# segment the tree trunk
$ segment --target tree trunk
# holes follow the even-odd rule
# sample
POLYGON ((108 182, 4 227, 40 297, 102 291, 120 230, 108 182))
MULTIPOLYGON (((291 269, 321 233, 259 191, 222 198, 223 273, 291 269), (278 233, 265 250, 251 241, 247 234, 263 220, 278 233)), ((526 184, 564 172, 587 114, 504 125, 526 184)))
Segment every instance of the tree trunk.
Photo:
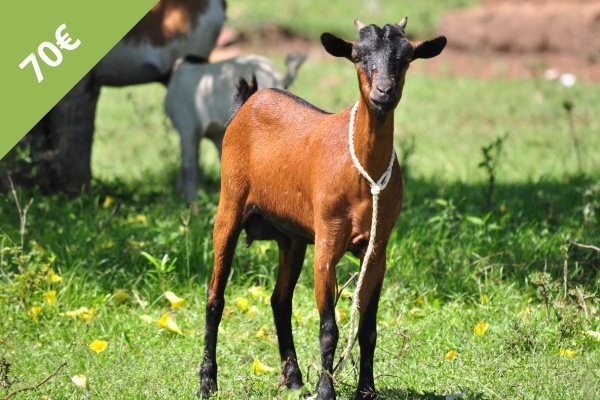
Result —
POLYGON ((6 186, 7 178, 11 177, 17 185, 35 186, 44 193, 66 192, 71 195, 79 194, 91 182, 91 155, 96 107, 100 89, 92 70, 81 79, 31 130, 9 153, 3 161, 4 186, 6 186), (30 159, 23 159, 23 155, 28 150, 30 159))

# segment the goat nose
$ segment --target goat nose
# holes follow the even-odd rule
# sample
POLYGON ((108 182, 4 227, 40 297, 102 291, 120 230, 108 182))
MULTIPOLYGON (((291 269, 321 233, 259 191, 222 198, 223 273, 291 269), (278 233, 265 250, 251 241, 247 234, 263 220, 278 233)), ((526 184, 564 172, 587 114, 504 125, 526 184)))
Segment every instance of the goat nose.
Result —
POLYGON ((393 88, 393 86, 388 84, 381 84, 376 86, 376 89, 379 95, 388 95, 392 94, 393 88))

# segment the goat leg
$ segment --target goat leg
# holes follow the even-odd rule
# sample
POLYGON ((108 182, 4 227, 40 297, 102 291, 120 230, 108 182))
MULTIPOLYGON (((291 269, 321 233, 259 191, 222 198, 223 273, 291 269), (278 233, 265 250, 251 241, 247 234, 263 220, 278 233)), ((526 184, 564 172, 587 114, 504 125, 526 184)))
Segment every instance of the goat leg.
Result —
POLYGON ((279 268, 276 285, 271 298, 271 306, 273 311, 277 334, 282 367, 280 380, 280 384, 285 384, 288 389, 298 389, 303 386, 302 375, 298 365, 294 343, 291 322, 293 292, 302 268, 307 246, 306 243, 298 240, 279 240, 279 268))
POLYGON ((200 131, 190 124, 178 124, 182 126, 179 130, 180 136, 181 165, 178 182, 178 189, 180 193, 184 195, 185 199, 191 202, 196 201, 199 175, 199 159, 200 131))
POLYGON ((369 265, 365 266, 368 270, 359 294, 360 308, 360 317, 358 333, 358 340, 360 348, 360 369, 358 386, 353 400, 373 400, 377 398, 375 388, 373 373, 373 361, 377 338, 376 319, 378 305, 385 269, 385 256, 386 242, 377 246, 377 253, 373 254, 373 258, 369 265))
POLYGON ((334 356, 339 336, 339 333, 335 318, 336 266, 345 249, 340 246, 345 242, 332 233, 320 236, 317 232, 315 239, 314 276, 315 293, 320 319, 320 331, 319 335, 322 367, 322 372, 316 388, 317 400, 330 400, 335 399, 335 394, 332 377, 334 356))
POLYGON ((204 357, 200 371, 200 391, 199 395, 203 398, 207 398, 218 389, 217 382, 217 371, 216 352, 218 329, 221 320, 224 307, 224 292, 231 269, 235 249, 240 232, 240 224, 242 213, 237 206, 238 202, 223 201, 223 198, 227 198, 227 193, 222 193, 222 200, 219 204, 213 233, 214 251, 214 267, 210 283, 206 308, 206 321, 204 351, 204 357))

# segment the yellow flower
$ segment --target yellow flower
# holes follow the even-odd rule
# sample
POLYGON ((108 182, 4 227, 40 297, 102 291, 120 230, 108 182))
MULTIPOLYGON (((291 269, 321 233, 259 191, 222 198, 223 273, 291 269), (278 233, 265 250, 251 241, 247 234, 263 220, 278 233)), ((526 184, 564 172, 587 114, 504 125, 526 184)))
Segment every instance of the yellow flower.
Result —
POLYGON ((500 210, 500 212, 505 213, 508 209, 506 204, 504 203, 502 203, 499 208, 500 210))
POLYGON ((426 312, 422 309, 417 307, 413 307, 409 312, 410 315, 417 318, 421 318, 426 316, 426 312))
POLYGON ((86 322, 88 322, 92 320, 94 316, 94 310, 92 309, 88 309, 90 310, 84 310, 80 313, 79 317, 81 321, 86 322))
POLYGON ((55 305, 56 301, 56 294, 57 294, 56 290, 50 290, 43 293, 43 296, 46 302, 49 306, 51 306, 55 305))
POLYGON ((129 241, 129 245, 132 247, 137 248, 141 248, 145 247, 145 241, 137 241, 133 239, 130 239, 129 241))
POLYGON ((45 256, 45 251, 44 247, 40 245, 37 241, 33 241, 32 246, 33 250, 43 256, 44 254, 45 256))
POLYGON ((139 317, 145 322, 149 324, 152 324, 154 321, 152 317, 144 314, 139 317))
POLYGON ((113 296, 114 296, 114 302, 118 305, 123 303, 127 300, 128 296, 128 294, 126 290, 122 289, 115 289, 113 296))
POLYGON ((165 312, 157 322, 158 326, 171 332, 179 334, 179 335, 183 335, 182 331, 180 329, 175 321, 171 316, 168 312, 166 314, 165 312))
POLYGON ((353 297, 353 292, 347 289, 343 289, 341 293, 341 298, 349 299, 353 297))
POLYGON ((255 306, 251 306, 246 313, 248 317, 253 318, 259 311, 257 307, 255 306))
POLYGON ((488 295, 486 294, 482 294, 480 297, 480 302, 483 304, 489 304, 490 300, 488 295))
POLYGON ((113 197, 107 194, 103 202, 102 207, 105 208, 109 208, 114 202, 115 201, 113 197))
POLYGON ((33 306, 32 306, 28 312, 29 316, 34 320, 32 321, 37 321, 37 319, 39 315, 42 311, 42 307, 37 305, 33 306))
POLYGON ((268 373, 274 371, 274 368, 268 366, 262 363, 258 358, 254 358, 254 360, 252 366, 252 371, 256 373, 268 373))
POLYGON ((446 361, 450 361, 454 359, 458 353, 457 352, 456 350, 452 349, 448 351, 444 357, 444 358, 446 361))
POLYGON ((56 274, 54 270, 51 268, 49 268, 46 275, 46 280, 50 283, 57 283, 61 281, 62 281, 62 277, 60 275, 56 274))
POLYGON ((248 287, 248 291, 253 298, 259 298, 263 295, 264 289, 262 286, 253 286, 249 288, 248 287))
POLYGON ((147 219, 146 215, 140 214, 136 216, 135 216, 133 220, 135 222, 142 223, 146 223, 147 219))
POLYGON ((337 311, 339 323, 344 323, 347 319, 347 313, 345 309, 341 308, 337 311))
POLYGON ((104 340, 95 340, 91 342, 89 346, 91 349, 97 353, 99 353, 103 352, 106 348, 108 344, 108 342, 104 340))
POLYGON ((235 300, 235 303, 237 307, 243 311, 247 311, 248 310, 249 302, 246 298, 241 297, 237 297, 235 300))
POLYGON ((268 306, 272 305, 271 304, 271 295, 268 295, 264 297, 264 304, 268 306))
POLYGON ((71 377, 72 382, 77 386, 84 389, 87 387, 87 379, 85 375, 75 375, 71 377))
POLYGON ((297 322, 301 322, 303 318, 302 313, 300 311, 296 311, 294 314, 294 318, 297 322))
POLYGON ((576 355, 576 351, 570 349, 566 349, 561 347, 560 349, 559 347, 559 357, 572 358, 570 359, 575 358, 576 355))
POLYGON ((489 324, 485 321, 480 321, 474 328, 474 332, 475 336, 481 336, 485 334, 489 327, 489 324))
POLYGON ((229 306, 225 308, 223 312, 223 317, 228 317, 235 311, 235 307, 233 306, 229 306))
POLYGON ((183 305, 185 301, 185 299, 178 297, 174 292, 170 291, 167 291, 163 293, 165 297, 170 303, 172 308, 177 308, 183 305))
POLYGON ((94 311, 93 309, 89 309, 86 307, 80 307, 79 309, 65 312, 65 315, 70 318, 76 318, 82 321, 83 322, 89 322, 94 316, 94 311))
POLYGON ((264 326, 259 329, 260 330, 256 333, 255 337, 260 339, 269 340, 270 340, 270 338, 266 331, 267 327, 268 326, 264 326))
POLYGON ((535 311, 534 308, 527 306, 524 310, 520 312, 520 316, 523 321, 530 321, 531 313, 532 315, 535 311))

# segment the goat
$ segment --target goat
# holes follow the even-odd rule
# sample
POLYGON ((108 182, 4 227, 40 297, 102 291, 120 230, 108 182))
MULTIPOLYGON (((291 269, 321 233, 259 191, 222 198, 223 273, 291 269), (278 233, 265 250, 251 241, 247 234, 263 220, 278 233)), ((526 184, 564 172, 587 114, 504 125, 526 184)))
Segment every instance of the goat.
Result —
POLYGON ((372 220, 376 221, 375 251, 363 269, 367 273, 357 292, 360 316, 357 335, 360 348, 360 373, 355 399, 376 399, 373 372, 373 358, 376 341, 376 316, 385 268, 386 248, 390 234, 401 211, 403 190, 401 171, 393 151, 394 110, 401 98, 407 69, 414 59, 434 57, 441 53, 447 42, 443 36, 417 44, 411 43, 405 36, 406 17, 399 24, 365 25, 355 19, 359 36, 357 42, 349 42, 328 33, 321 35, 322 45, 332 56, 348 58, 356 67, 360 94, 356 104, 335 114, 327 113, 284 91, 271 89, 257 91, 255 87, 241 81, 237 103, 242 103, 228 127, 223 142, 221 178, 221 195, 214 225, 214 267, 207 295, 204 357, 200 370, 200 394, 206 397, 218 389, 216 353, 217 333, 224 306, 224 293, 238 237, 243 229, 247 232, 248 240, 276 240, 279 248, 279 270, 271 301, 275 322, 282 366, 281 383, 293 390, 304 385, 298 364, 291 328, 292 298, 308 244, 314 243, 314 289, 320 321, 319 335, 322 370, 316 389, 317 399, 335 399, 332 376, 334 355, 338 340, 338 330, 335 319, 336 265, 345 252, 350 251, 364 262, 368 241, 371 248, 372 220), (373 186, 358 172, 352 153, 369 176, 386 176, 387 185, 373 186), (373 218, 373 201, 379 196, 378 218, 373 218))
POLYGON ((204 137, 212 139, 220 153, 226 123, 229 119, 237 83, 242 77, 248 79, 256 75, 258 87, 287 89, 295 79, 298 69, 305 59, 305 55, 289 55, 286 60, 288 70, 286 76, 282 77, 272 62, 264 57, 249 55, 230 58, 216 63, 207 63, 205 59, 186 57, 176 69, 170 78, 165 101, 165 109, 180 137, 181 147, 181 167, 178 182, 179 191, 190 201, 195 201, 197 193, 199 149, 200 140, 204 137))

